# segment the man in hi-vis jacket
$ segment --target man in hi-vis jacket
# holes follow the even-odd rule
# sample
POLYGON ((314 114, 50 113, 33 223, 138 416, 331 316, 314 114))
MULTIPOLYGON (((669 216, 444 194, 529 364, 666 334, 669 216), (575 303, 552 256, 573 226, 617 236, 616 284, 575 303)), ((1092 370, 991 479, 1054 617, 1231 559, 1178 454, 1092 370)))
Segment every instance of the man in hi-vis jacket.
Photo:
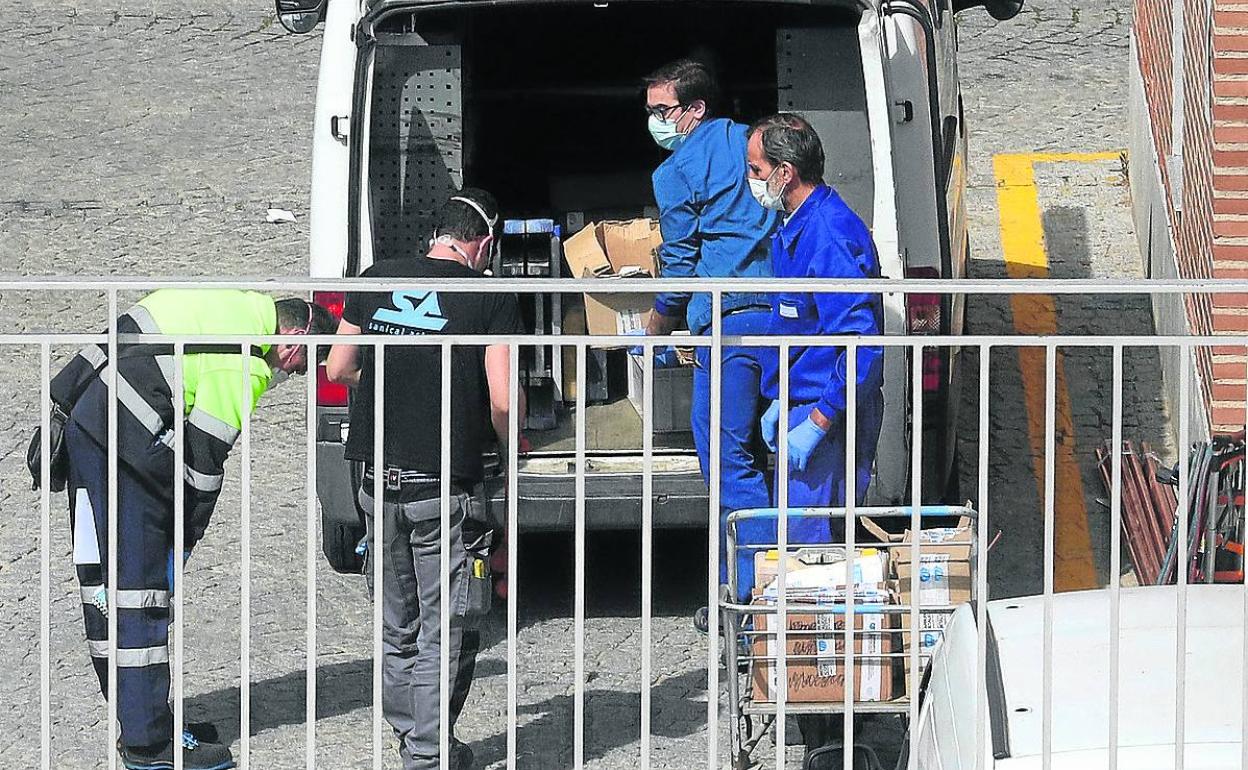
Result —
MULTIPOLYGON (((168 643, 172 558, 185 558, 204 535, 222 486, 225 460, 241 431, 244 409, 253 410, 260 396, 290 375, 307 371, 306 348, 300 344, 252 346, 248 390, 243 385, 243 356, 239 345, 187 343, 183 360, 184 468, 174 469, 174 359, 172 345, 142 344, 120 345, 114 362, 109 360, 107 346, 88 345, 51 381, 52 398, 68 416, 64 434, 69 463, 67 485, 73 534, 73 557, 80 586, 89 651, 103 694, 108 694, 108 614, 114 612, 117 622, 117 714, 121 730, 118 748, 123 765, 132 770, 162 770, 174 768, 174 751, 181 746, 186 770, 224 770, 235 766, 229 749, 189 730, 173 736, 168 643), (113 365, 117 367, 117 568, 116 580, 108 574, 108 383, 113 365), (174 486, 180 480, 184 485, 185 542, 174 543, 174 486), (115 582, 116 602, 110 606, 108 586, 115 582)), ((274 300, 265 294, 231 290, 169 289, 150 294, 117 319, 119 334, 216 335, 329 334, 334 321, 326 310, 301 299, 274 300)))

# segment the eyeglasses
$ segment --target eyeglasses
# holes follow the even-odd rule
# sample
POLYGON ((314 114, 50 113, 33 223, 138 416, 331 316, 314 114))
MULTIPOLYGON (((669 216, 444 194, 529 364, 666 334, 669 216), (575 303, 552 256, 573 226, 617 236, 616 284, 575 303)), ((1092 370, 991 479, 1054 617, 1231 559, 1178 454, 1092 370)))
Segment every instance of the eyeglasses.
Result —
POLYGON ((674 105, 659 105, 652 107, 645 107, 645 112, 650 116, 663 121, 668 121, 675 111, 686 108, 688 105, 679 104, 674 105))

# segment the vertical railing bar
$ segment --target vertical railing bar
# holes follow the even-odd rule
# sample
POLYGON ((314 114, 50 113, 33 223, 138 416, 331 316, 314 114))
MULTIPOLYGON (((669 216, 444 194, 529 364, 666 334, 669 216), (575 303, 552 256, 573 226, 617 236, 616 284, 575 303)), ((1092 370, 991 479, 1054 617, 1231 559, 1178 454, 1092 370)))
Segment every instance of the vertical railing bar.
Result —
MULTIPOLYGON (((723 515, 721 502, 722 464, 711 459, 708 470, 708 560, 707 571, 708 642, 707 657, 707 722, 708 770, 719 770, 718 761, 719 651, 720 622, 719 595, 720 522, 723 515)), ((719 458, 721 454, 722 386, 722 292, 717 288, 710 293, 712 301, 710 363, 708 458, 719 458)), ((728 671, 727 676, 737 676, 736 672, 728 671)), ((735 558, 734 554, 727 554, 727 559, 735 558)), ((729 589, 735 595, 735 586, 729 589)))
POLYGON ((777 437, 777 477, 776 488, 778 515, 777 526, 778 561, 777 566, 777 601, 774 668, 775 672, 773 694, 777 710, 775 734, 776 768, 786 767, 787 651, 787 566, 789 495, 789 451, 788 442, 790 402, 789 396, 790 370, 790 344, 781 342, 778 361, 778 392, 780 403, 777 437))
MULTIPOLYGON (((441 380, 440 471, 439 476, 441 489, 440 566, 440 615, 439 724, 439 762, 442 770, 450 768, 450 620, 452 614, 450 592, 450 540, 451 454, 452 397, 451 391, 452 345, 444 341, 441 345, 441 380)), ((467 511, 460 511, 461 516, 465 516, 467 511)), ((470 571, 464 578, 470 579, 470 571)))
MULTIPOLYGON (((856 659, 854 650, 857 594, 856 569, 856 505, 857 485, 856 462, 857 414, 857 343, 849 342, 846 347, 846 364, 845 471, 844 525, 846 555, 846 585, 844 689, 845 710, 843 716, 844 745, 848 748, 843 757, 844 770, 853 770, 854 758, 854 717, 857 675, 855 668, 856 659)), ((835 657, 835 633, 832 640, 835 657)), ((835 435, 824 440, 835 440, 835 435)), ((832 430, 837 430, 834 421, 832 430)))
POLYGON ((976 581, 975 594, 977 630, 976 702, 975 769, 983 770, 988 738, 986 727, 988 717, 987 708, 987 633, 988 569, 987 546, 989 542, 989 532, 987 524, 989 487, 989 477, 991 346, 981 345, 979 349, 979 379, 978 482, 975 550, 976 554, 976 581))
MULTIPOLYGON (((117 608, 118 529, 118 496, 117 483, 119 470, 118 463, 118 363, 118 306, 117 289, 111 287, 108 291, 108 357, 109 361, 107 381, 108 389, 107 419, 108 447, 107 528, 108 532, 107 575, 107 607, 117 608)), ((117 770, 118 719, 117 714, 117 660, 118 638, 117 611, 110 611, 107 615, 108 649, 108 683, 107 687, 108 739, 107 747, 109 770, 117 770)), ((175 474, 174 484, 179 480, 175 474)))
POLYGON ((518 657, 518 595, 519 585, 517 569, 518 559, 518 499, 519 409, 519 347, 514 343, 509 346, 509 396, 507 478, 507 627, 508 652, 507 701, 507 770, 516 770, 517 756, 518 679, 517 665, 518 657))
POLYGON ((374 770, 382 770, 383 766, 383 645, 384 557, 385 511, 383 480, 385 476, 385 423, 384 419, 386 344, 382 342, 373 346, 374 386, 374 463, 373 486, 373 530, 369 548, 374 584, 373 652, 372 729, 374 770))
POLYGON ((250 589, 251 529, 250 507, 251 497, 251 382, 252 366, 249 343, 244 343, 239 347, 242 363, 242 384, 240 410, 241 419, 240 426, 241 459, 240 468, 240 705, 239 709, 240 725, 239 735, 240 745, 239 766, 241 770, 248 770, 250 759, 250 635, 251 593, 250 589))
POLYGON ((171 556, 174 565, 172 590, 173 594, 170 604, 173 626, 173 770, 183 770, 184 760, 181 737, 184 729, 184 600, 184 572, 183 553, 185 549, 185 431, 186 427, 184 387, 185 345, 179 341, 174 344, 173 416, 174 420, 174 474, 173 485, 174 513, 173 542, 171 556))
POLYGON ((1110 508, 1111 518, 1110 590, 1109 649, 1109 675, 1108 764, 1109 770, 1118 770, 1119 682, 1121 562, 1121 539, 1122 513, 1121 506, 1123 431, 1123 345, 1113 345, 1112 381, 1111 494, 1110 508))
POLYGON ((1186 622, 1188 573, 1191 561, 1187 558, 1188 548, 1188 519, 1192 512, 1188 507, 1191 478, 1189 473, 1190 409, 1190 358, 1195 351, 1189 346, 1180 344, 1179 348, 1180 356, 1180 376, 1179 475, 1178 500, 1176 527, 1178 535, 1178 542, 1175 572, 1177 581, 1176 624, 1176 638, 1175 763, 1176 770, 1183 770, 1185 760, 1186 646, 1186 622))
MULTIPOLYGON (((1241 555, 1239 562, 1244 573, 1242 619, 1241 623, 1244 630, 1242 635, 1243 655, 1241 671, 1248 677, 1248 561, 1241 555)), ((1248 768, 1248 686, 1243 686, 1241 680, 1241 768, 1248 768)), ((1239 486, 1238 493, 1248 495, 1248 462, 1239 474, 1238 482, 1239 486)), ((1245 365, 1244 424, 1248 428, 1248 359, 1245 365)))
POLYGON ((652 634, 653 496, 653 456, 654 364, 655 348, 648 346, 644 349, 642 395, 644 408, 643 425, 642 535, 641 552, 641 614, 642 618, 640 695, 641 701, 641 770, 649 770, 651 761, 651 691, 652 663, 651 656, 652 634))
POLYGON ((906 678, 909 697, 910 748, 908 758, 908 767, 917 768, 919 730, 918 709, 918 691, 922 676, 919 638, 921 597, 919 580, 921 559, 919 546, 922 527, 921 507, 922 499, 922 447, 923 399, 922 378, 923 344, 915 344, 911 349, 911 423, 913 427, 911 431, 911 541, 909 546, 912 566, 910 581, 910 647, 909 651, 910 673, 906 678))
POLYGON ((581 770, 584 765, 584 696, 585 674, 584 646, 585 620, 585 559, 586 537, 585 509, 586 443, 586 406, 588 391, 586 380, 586 345, 576 344, 576 367, 577 385, 575 447, 576 456, 575 489, 574 615, 574 736, 573 749, 575 770, 581 770))
MULTIPOLYGON (((317 482, 316 444, 318 427, 317 416, 317 378, 316 374, 317 346, 311 343, 306 349, 307 375, 306 380, 306 457, 306 536, 305 541, 306 611, 305 747, 305 770, 315 770, 316 760, 317 681, 317 554, 317 530, 318 526, 316 490, 317 482)), ((249 495, 243 499, 249 501, 249 495)))
POLYGON ((1041 762, 1043 770, 1049 770, 1052 762, 1053 613, 1055 582, 1055 478, 1056 434, 1056 345, 1050 342, 1045 348, 1045 431, 1044 454, 1044 574, 1042 664, 1041 762))
POLYGON ((40 508, 40 701, 41 761, 42 770, 50 770, 51 746, 50 669, 50 551, 51 547, 50 516, 50 410, 51 404, 50 381, 50 344, 46 341, 41 344, 40 384, 41 388, 40 409, 41 442, 40 447, 40 508))

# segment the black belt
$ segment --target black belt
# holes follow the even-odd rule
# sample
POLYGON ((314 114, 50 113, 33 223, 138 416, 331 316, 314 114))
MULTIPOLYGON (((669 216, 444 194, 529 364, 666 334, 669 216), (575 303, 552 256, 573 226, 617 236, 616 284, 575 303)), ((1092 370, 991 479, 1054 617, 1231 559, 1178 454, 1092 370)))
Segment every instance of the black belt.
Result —
MULTIPOLYGON (((428 489, 436 494, 440 490, 441 480, 440 476, 417 470, 411 470, 387 465, 383 470, 383 488, 388 491, 410 490, 414 488, 428 489)), ((452 478, 451 487, 452 493, 468 493, 468 487, 452 478)), ((370 482, 374 480, 374 470, 372 465, 366 465, 363 474, 363 480, 370 482)))

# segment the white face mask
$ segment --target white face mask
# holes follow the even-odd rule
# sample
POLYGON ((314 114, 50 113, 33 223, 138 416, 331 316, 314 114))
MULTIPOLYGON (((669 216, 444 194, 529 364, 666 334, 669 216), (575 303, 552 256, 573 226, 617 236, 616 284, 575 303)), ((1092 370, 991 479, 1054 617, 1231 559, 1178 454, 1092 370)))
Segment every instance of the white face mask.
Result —
POLYGON ((770 191, 770 182, 779 170, 778 166, 766 180, 752 178, 747 180, 753 196, 760 205, 769 210, 784 211, 783 189, 774 193, 770 191))
POLYGON ((648 120, 648 129, 655 142, 662 148, 669 151, 674 151, 681 145, 686 138, 685 134, 681 133, 677 128, 676 122, 663 120, 655 115, 651 115, 648 120))
POLYGON ((268 390, 272 390, 274 389, 289 379, 290 375, 287 371, 279 368, 272 368, 272 376, 268 385, 268 390))

